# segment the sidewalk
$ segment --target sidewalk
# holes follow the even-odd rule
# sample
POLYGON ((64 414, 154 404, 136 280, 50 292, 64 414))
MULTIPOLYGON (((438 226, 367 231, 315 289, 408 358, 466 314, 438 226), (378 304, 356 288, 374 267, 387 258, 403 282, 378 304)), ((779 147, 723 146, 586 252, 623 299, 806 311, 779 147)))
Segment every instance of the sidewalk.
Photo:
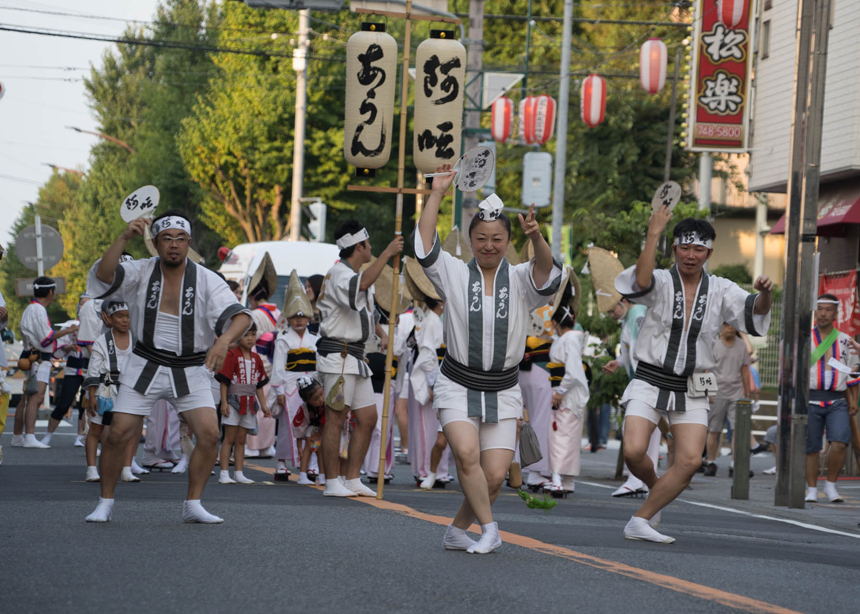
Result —
MULTIPOLYGON (((755 476, 750 479, 749 500, 735 500, 731 498, 732 479, 728 477, 729 457, 724 455, 717 460, 719 469, 716 477, 705 477, 700 473, 696 473, 689 488, 679 497, 679 501, 695 505, 716 506, 728 508, 749 514, 758 514, 849 533, 860 537, 860 479, 854 478, 839 479, 837 486, 846 503, 830 504, 823 495, 823 477, 819 481, 819 504, 806 503, 806 509, 793 509, 786 507, 776 507, 773 502, 776 476, 763 475, 762 471, 775 465, 773 456, 770 452, 751 457, 750 464, 755 476)), ((610 441, 608 448, 592 454, 584 449, 588 442, 583 441, 582 472, 577 481, 587 481, 615 488, 623 482, 614 479, 619 445, 618 441, 610 441)), ((659 473, 666 471, 666 452, 665 447, 661 449, 659 473)))

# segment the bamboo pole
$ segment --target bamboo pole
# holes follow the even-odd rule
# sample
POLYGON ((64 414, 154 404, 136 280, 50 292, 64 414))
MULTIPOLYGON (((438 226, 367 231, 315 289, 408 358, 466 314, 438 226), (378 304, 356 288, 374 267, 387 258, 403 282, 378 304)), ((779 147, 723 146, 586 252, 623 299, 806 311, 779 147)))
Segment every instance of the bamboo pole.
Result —
MULTIPOLYGON (((393 279, 391 304, 389 314, 389 323, 388 344, 386 354, 384 391, 377 490, 377 500, 383 500, 386 453, 388 442, 387 436, 391 395, 393 353, 399 294, 399 276, 401 257, 396 257, 393 264, 393 279)), ((395 237, 402 234, 403 187, 404 189, 408 91, 411 36, 411 16, 412 0, 407 0, 406 7, 403 62, 401 82, 399 149, 398 162, 398 192, 396 198, 395 237)))

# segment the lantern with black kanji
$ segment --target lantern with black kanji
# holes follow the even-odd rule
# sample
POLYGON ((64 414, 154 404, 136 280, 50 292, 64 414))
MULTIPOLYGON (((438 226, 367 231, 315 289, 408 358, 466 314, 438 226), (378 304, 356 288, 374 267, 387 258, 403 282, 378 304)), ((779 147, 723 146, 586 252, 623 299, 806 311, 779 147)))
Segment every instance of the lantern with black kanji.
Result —
POLYGON ((658 38, 650 38, 642 46, 640 52, 640 82, 643 88, 651 94, 656 94, 662 89, 665 83, 667 70, 667 46, 658 38))
POLYGON ((732 29, 744 22, 747 14, 748 0, 718 0, 718 11, 719 21, 728 28, 732 29))
POLYGON ((494 140, 501 143, 506 141, 510 137, 513 125, 513 102, 508 98, 503 96, 494 101, 492 108, 492 115, 491 132, 494 140))
POLYGON ((385 24, 361 23, 361 30, 352 35, 347 44, 344 143, 344 153, 347 163, 356 167, 356 174, 360 176, 372 176, 376 169, 383 167, 389 160, 392 140, 398 45, 394 38, 385 32, 385 24))
POLYGON ((431 30, 431 37, 420 44, 416 52, 416 76, 413 157, 416 168, 423 173, 433 173, 440 164, 453 163, 459 158, 465 82, 466 51, 462 44, 454 38, 454 31, 431 30))
POLYGON ((603 122, 605 113, 606 95, 605 80, 598 75, 592 74, 583 81, 581 89, 581 113, 582 119, 588 126, 593 128, 603 122))
POLYGON ((540 95, 534 99, 531 117, 532 127, 530 131, 532 138, 532 142, 543 145, 553 137, 556 112, 556 102, 552 97, 545 95, 540 95))

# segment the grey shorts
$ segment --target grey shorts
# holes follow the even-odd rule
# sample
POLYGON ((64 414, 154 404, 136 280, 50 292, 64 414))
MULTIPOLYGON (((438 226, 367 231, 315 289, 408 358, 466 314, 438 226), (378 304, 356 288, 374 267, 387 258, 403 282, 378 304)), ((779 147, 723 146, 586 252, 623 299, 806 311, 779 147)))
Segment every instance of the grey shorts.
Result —
POLYGON ((721 433, 727 417, 733 431, 735 427, 736 415, 737 401, 732 399, 724 399, 716 398, 710 405, 710 409, 708 417, 708 432, 713 433, 721 433))
POLYGON ((777 441, 777 432, 779 426, 775 425, 768 428, 765 435, 763 439, 764 442, 772 445, 776 445, 777 441))
POLYGON ((817 453, 822 450, 825 431, 828 442, 841 442, 846 444, 850 442, 850 427, 847 403, 843 398, 833 402, 829 407, 822 407, 816 404, 810 404, 808 412, 807 454, 817 453))

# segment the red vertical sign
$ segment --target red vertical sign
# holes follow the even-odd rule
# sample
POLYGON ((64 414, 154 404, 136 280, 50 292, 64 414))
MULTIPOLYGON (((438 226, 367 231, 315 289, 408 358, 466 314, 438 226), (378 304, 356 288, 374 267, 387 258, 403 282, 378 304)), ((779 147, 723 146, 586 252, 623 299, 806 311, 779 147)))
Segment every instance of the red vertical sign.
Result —
POLYGON ((857 285, 857 273, 852 271, 848 273, 835 275, 822 275, 819 294, 829 293, 837 297, 840 302, 839 311, 836 326, 839 330, 853 337, 860 334, 860 304, 858 304, 857 285))

